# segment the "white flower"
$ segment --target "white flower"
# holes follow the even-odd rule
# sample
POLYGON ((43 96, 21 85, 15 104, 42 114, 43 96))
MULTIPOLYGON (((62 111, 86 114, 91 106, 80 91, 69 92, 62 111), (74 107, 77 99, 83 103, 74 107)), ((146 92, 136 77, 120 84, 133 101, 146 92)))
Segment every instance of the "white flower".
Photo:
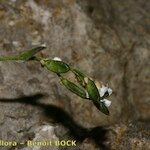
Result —
POLYGON ((101 86, 98 84, 96 85, 97 87, 100 95, 100 98, 101 96, 102 98, 107 91, 110 96, 112 93, 112 89, 107 87, 108 86, 102 85, 101 86), (99 86, 97 86, 97 85, 98 85, 99 86))
POLYGON ((54 57, 53 60, 58 61, 62 61, 61 58, 57 57, 54 57))
POLYGON ((107 108, 108 107, 111 105, 111 101, 107 100, 108 99, 104 99, 99 101, 104 102, 104 104, 107 108))
MULTIPOLYGON (((95 84, 99 92, 101 98, 102 97, 104 96, 107 91, 110 96, 112 93, 112 89, 107 86, 106 87, 103 83, 95 82, 95 84)), ((103 102, 106 107, 109 107, 111 105, 111 101, 110 101, 106 99, 103 99, 99 101, 102 102, 103 102)))

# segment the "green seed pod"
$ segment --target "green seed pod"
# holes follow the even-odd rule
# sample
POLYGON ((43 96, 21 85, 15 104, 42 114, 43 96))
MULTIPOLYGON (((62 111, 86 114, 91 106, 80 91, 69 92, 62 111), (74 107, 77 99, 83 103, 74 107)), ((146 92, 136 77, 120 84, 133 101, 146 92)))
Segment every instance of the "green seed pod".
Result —
POLYGON ((61 77, 61 81, 66 88, 69 89, 69 90, 82 98, 86 98, 86 94, 85 90, 81 87, 78 86, 72 82, 66 79, 61 77))
POLYGON ((43 60, 41 61, 42 65, 43 65, 49 70, 55 73, 59 74, 68 72, 70 69, 70 67, 65 63, 61 61, 51 60, 43 60))
POLYGON ((106 115, 109 115, 109 111, 107 107, 105 106, 104 102, 97 102, 99 103, 95 102, 94 103, 94 104, 97 108, 99 110, 106 115))
POLYGON ((99 102, 100 98, 99 92, 94 82, 93 80, 92 82, 92 80, 88 78, 87 84, 86 85, 86 89, 89 95, 89 99, 90 99, 94 102, 96 103, 99 102))

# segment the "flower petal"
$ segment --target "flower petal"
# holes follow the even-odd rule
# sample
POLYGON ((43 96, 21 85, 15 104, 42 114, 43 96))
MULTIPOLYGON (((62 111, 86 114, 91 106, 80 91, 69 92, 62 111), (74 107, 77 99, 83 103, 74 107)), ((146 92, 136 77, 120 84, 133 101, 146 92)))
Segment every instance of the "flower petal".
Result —
POLYGON ((53 60, 58 61, 62 61, 61 58, 57 57, 54 57, 53 60))
POLYGON ((105 106, 108 107, 111 105, 111 101, 107 100, 108 99, 104 99, 100 101, 103 102, 104 102, 105 106))
POLYGON ((110 88, 108 88, 108 92, 110 96, 112 93, 112 89, 110 88))
POLYGON ((107 87, 103 85, 101 86, 103 87, 99 88, 99 91, 100 97, 104 96, 104 94, 108 91, 108 87, 107 87))

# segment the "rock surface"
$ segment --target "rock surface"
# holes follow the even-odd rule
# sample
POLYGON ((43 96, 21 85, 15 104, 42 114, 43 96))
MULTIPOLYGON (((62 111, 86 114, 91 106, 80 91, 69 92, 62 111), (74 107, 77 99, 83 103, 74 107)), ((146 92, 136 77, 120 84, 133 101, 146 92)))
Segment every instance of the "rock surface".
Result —
MULTIPOLYGON (((113 1, 109 0, 57 0, 53 1, 43 0, 7 0, 9 1, 1 0, 0 5, 0 55, 11 55, 44 43, 47 45, 47 49, 41 53, 42 56, 52 58, 56 56, 60 57, 66 62, 82 70, 87 74, 96 79, 108 83, 115 93, 109 98, 112 102, 110 109, 110 116, 105 116, 94 107, 92 103, 86 101, 67 91, 59 82, 57 77, 52 73, 42 68, 38 63, 32 62, 0 62, 0 139, 5 140, 25 141, 29 139, 36 139, 37 135, 44 125, 56 127, 60 133, 56 136, 54 132, 44 135, 50 140, 54 134, 57 139, 66 138, 65 133, 69 136, 76 138, 80 141, 77 147, 72 147, 72 149, 90 149, 97 150, 101 145, 96 145, 94 140, 91 140, 96 132, 99 131, 99 126, 112 126, 112 130, 116 131, 116 135, 111 134, 111 130, 106 144, 113 149, 137 149, 135 150, 149 149, 148 133, 149 134, 148 126, 150 119, 150 95, 149 78, 150 70, 148 69, 150 56, 149 50, 150 42, 150 28, 149 17, 150 1, 146 0, 125 0, 127 1, 117 0, 113 1), (86 136, 90 133, 92 138, 86 136), (47 96, 40 95, 45 93, 47 96), (88 131, 93 128, 91 132, 88 131)), ((29 148, 20 146, 15 149, 27 149, 29 148)), ((2 147, 1 149, 7 150, 9 147, 2 147)), ((55 149, 63 149, 60 146, 55 149)))

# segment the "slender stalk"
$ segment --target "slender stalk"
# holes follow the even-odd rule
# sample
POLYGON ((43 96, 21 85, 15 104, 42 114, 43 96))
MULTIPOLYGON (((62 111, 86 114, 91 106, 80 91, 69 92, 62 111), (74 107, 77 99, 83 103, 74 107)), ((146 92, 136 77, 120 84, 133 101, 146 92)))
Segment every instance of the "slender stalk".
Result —
POLYGON ((7 61, 12 60, 17 61, 15 60, 20 60, 18 56, 0 56, 0 61, 7 61))

